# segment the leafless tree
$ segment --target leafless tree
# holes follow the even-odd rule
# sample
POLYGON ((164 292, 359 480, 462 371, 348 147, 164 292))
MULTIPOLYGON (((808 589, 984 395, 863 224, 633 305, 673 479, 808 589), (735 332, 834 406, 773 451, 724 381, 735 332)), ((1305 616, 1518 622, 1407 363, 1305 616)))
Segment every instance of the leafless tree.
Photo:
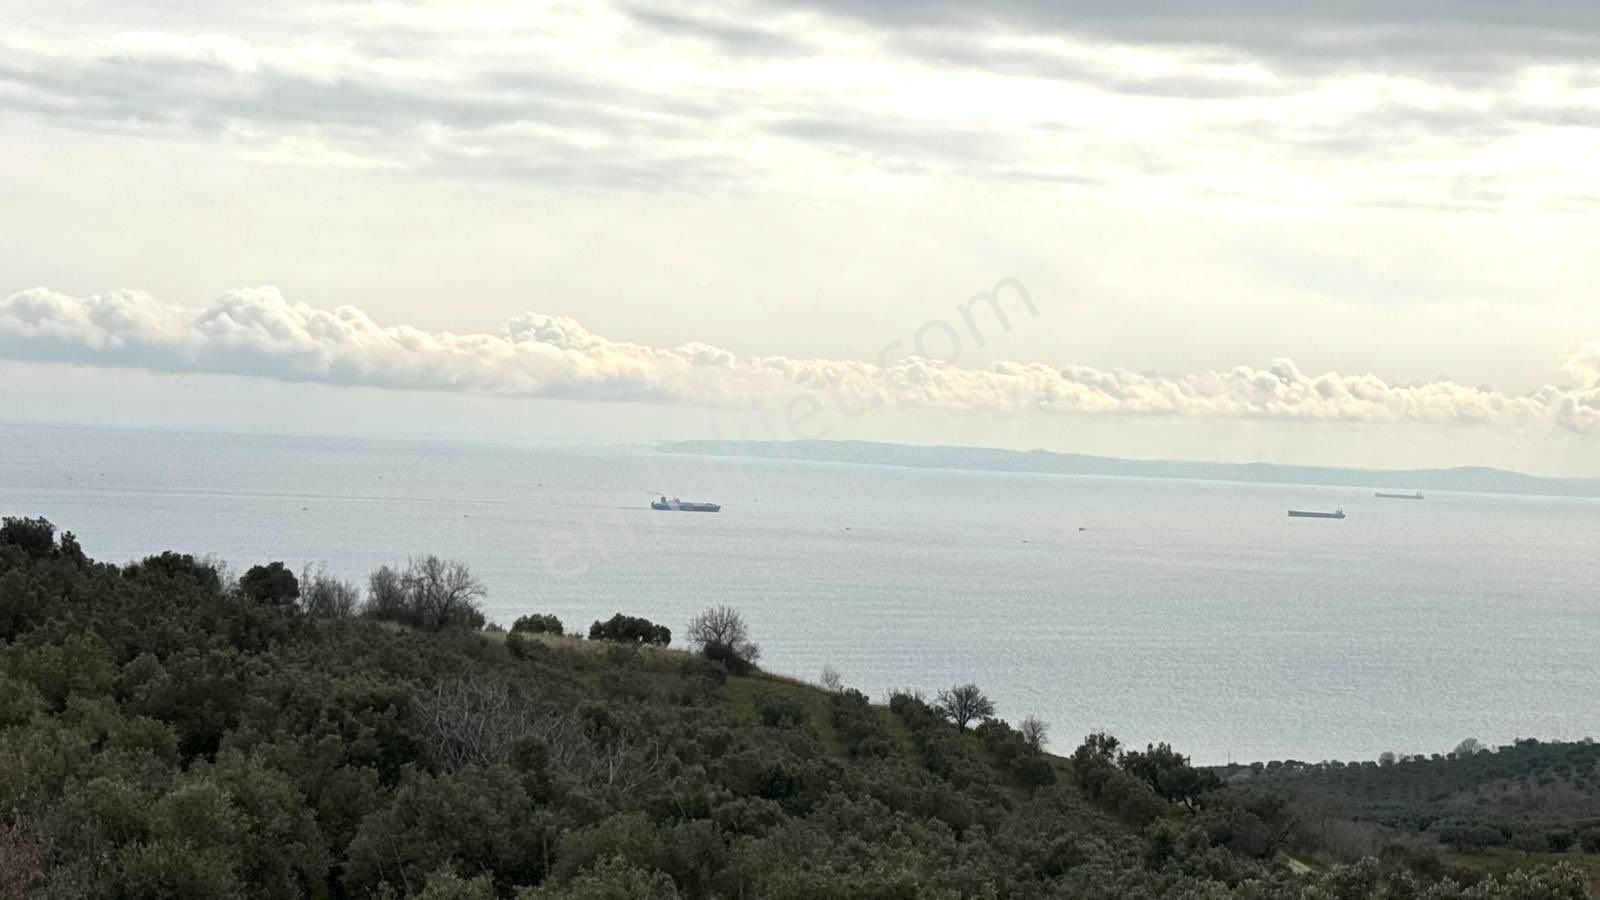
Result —
POLYGON ((747 627, 740 613, 731 607, 719 605, 702 611, 691 620, 688 629, 688 639, 691 645, 699 649, 706 657, 730 664, 751 665, 760 657, 759 645, 750 640, 747 627))
POLYGON ((364 615, 434 630, 450 627, 481 627, 485 621, 478 603, 487 593, 483 584, 476 579, 465 564, 431 555, 412 559, 402 573, 385 566, 373 572, 369 579, 368 599, 362 611, 364 615))
POLYGON ((362 613, 373 618, 391 620, 400 620, 406 612, 406 596, 400 573, 387 566, 382 566, 369 575, 368 594, 362 613))
POLYGON ((438 629, 453 624, 483 624, 477 603, 488 593, 463 562, 443 560, 433 554, 420 559, 412 559, 401 581, 422 627, 438 629))
POLYGON ((943 715, 963 730, 973 721, 991 718, 995 713, 995 704, 983 694, 976 684, 969 683, 940 691, 937 696, 935 705, 943 715))
POLYGON ((509 681, 479 676, 469 676, 443 681, 413 701, 420 738, 430 758, 444 771, 457 771, 469 765, 487 766, 508 760, 517 742, 532 738, 543 744, 549 768, 588 786, 627 793, 655 777, 667 762, 661 745, 623 726, 600 736, 585 728, 581 718, 565 708, 535 702, 509 681))
POLYGON ((842 676, 835 668, 830 665, 824 667, 821 674, 821 682, 826 689, 832 693, 838 694, 846 691, 842 676))
POLYGON ((1042 751, 1048 740, 1048 724, 1036 716, 1030 714, 1021 721, 1019 731, 1027 745, 1035 751, 1042 751))
POLYGON ((342 618, 352 616, 359 605, 359 592, 354 584, 338 579, 327 572, 324 566, 320 565, 314 568, 309 564, 303 569, 300 579, 301 596, 299 601, 307 615, 323 617, 342 618))
POLYGON ((33 895, 33 888, 37 886, 44 876, 44 854, 14 826, 0 825, 0 900, 22 900, 33 895))
POLYGON ((468 765, 489 765, 505 760, 514 744, 540 730, 540 713, 509 682, 483 677, 464 677, 440 682, 431 692, 420 696, 414 704, 421 739, 435 763, 446 771, 456 771, 468 765))

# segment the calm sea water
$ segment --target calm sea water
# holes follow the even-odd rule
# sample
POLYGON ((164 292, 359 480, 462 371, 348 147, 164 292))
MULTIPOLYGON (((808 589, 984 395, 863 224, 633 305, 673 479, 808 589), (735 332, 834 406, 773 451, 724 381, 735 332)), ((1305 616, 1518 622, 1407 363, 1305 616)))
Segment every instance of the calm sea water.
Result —
POLYGON ((725 602, 746 612, 770 669, 815 680, 825 664, 876 698, 899 686, 929 689, 974 679, 1012 720, 1033 712, 1051 723, 1058 751, 1101 728, 1134 742, 1168 740, 1200 761, 1374 758, 1380 751, 1443 752, 1468 735, 1492 742, 1525 735, 1569 739, 1600 733, 1600 501, 1436 493, 1423 503, 1375 500, 1369 490, 961 472, 678 456, 642 450, 555 451, 489 446, 0 426, 0 512, 43 516, 76 533, 92 557, 121 561, 168 549, 222 556, 238 570, 260 561, 320 562, 349 579, 416 553, 465 559, 489 586, 488 616, 505 624, 526 611, 554 612, 572 628, 621 610, 681 628, 698 608, 725 602), (662 492, 724 503, 721 515, 652 513, 647 501, 662 492), (1344 507, 1345 521, 1288 520, 1285 509, 1344 507))

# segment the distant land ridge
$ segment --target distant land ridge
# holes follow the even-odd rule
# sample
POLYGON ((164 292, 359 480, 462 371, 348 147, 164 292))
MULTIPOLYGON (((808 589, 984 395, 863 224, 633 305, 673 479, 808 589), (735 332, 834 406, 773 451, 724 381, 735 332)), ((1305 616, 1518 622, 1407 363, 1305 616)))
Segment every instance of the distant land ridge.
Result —
POLYGON ((1600 498, 1600 479, 1550 478, 1485 467, 1437 469, 1389 470, 1245 463, 1121 459, 1041 450, 1022 451, 990 448, 914 445, 858 441, 801 440, 797 441, 731 441, 699 440, 660 444, 660 450, 676 453, 925 468, 1049 474, 1205 480, 1257 483, 1343 486, 1376 489, 1449 491, 1600 498))

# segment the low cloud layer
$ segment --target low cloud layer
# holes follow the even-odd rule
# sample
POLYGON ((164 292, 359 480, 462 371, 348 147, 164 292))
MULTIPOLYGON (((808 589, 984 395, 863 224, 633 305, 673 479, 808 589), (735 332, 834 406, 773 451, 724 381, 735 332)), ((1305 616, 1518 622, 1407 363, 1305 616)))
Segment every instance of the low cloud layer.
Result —
POLYGON ((1269 364, 1179 376, 1009 361, 974 370, 919 357, 866 361, 746 356, 700 342, 665 348, 608 339, 567 318, 525 312, 496 333, 431 332, 404 325, 382 325, 353 305, 324 310, 288 300, 274 287, 232 290, 201 310, 177 306, 133 290, 79 298, 40 287, 0 299, 0 358, 177 373, 218 373, 324 384, 608 401, 629 401, 740 409, 861 411, 889 407, 971 413, 1190 417, 1449 425, 1600 433, 1600 343, 1586 345, 1564 367, 1569 383, 1515 395, 1446 381, 1398 385, 1372 374, 1306 374, 1287 358, 1269 364))

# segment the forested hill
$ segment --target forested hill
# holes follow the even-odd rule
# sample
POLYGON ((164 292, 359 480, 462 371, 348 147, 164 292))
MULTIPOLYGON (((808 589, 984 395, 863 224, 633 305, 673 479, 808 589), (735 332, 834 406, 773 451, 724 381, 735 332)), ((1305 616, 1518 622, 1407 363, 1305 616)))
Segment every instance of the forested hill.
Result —
MULTIPOLYGON (((905 692, 878 706, 834 678, 818 688, 761 673, 756 646, 736 611, 713 608, 689 625, 692 653, 674 650, 669 626, 606 610, 579 640, 551 616, 525 616, 507 634, 482 621, 482 588, 464 566, 427 557, 374 573, 366 590, 274 563, 252 566, 236 579, 191 556, 169 553, 122 566, 93 562, 43 520, 6 519, 0 530, 0 898, 382 897, 661 900, 676 898, 1057 898, 1247 900, 1527 900, 1583 898, 1582 878, 1567 865, 1484 878, 1474 870, 1387 856, 1347 865, 1320 852, 1282 796, 1223 783, 1163 745, 1136 751, 1093 734, 1067 760, 1043 753, 1041 723, 1004 724, 976 687, 953 688, 928 698, 905 692)), ((616 605, 648 615, 648 599, 628 597, 616 605)))

